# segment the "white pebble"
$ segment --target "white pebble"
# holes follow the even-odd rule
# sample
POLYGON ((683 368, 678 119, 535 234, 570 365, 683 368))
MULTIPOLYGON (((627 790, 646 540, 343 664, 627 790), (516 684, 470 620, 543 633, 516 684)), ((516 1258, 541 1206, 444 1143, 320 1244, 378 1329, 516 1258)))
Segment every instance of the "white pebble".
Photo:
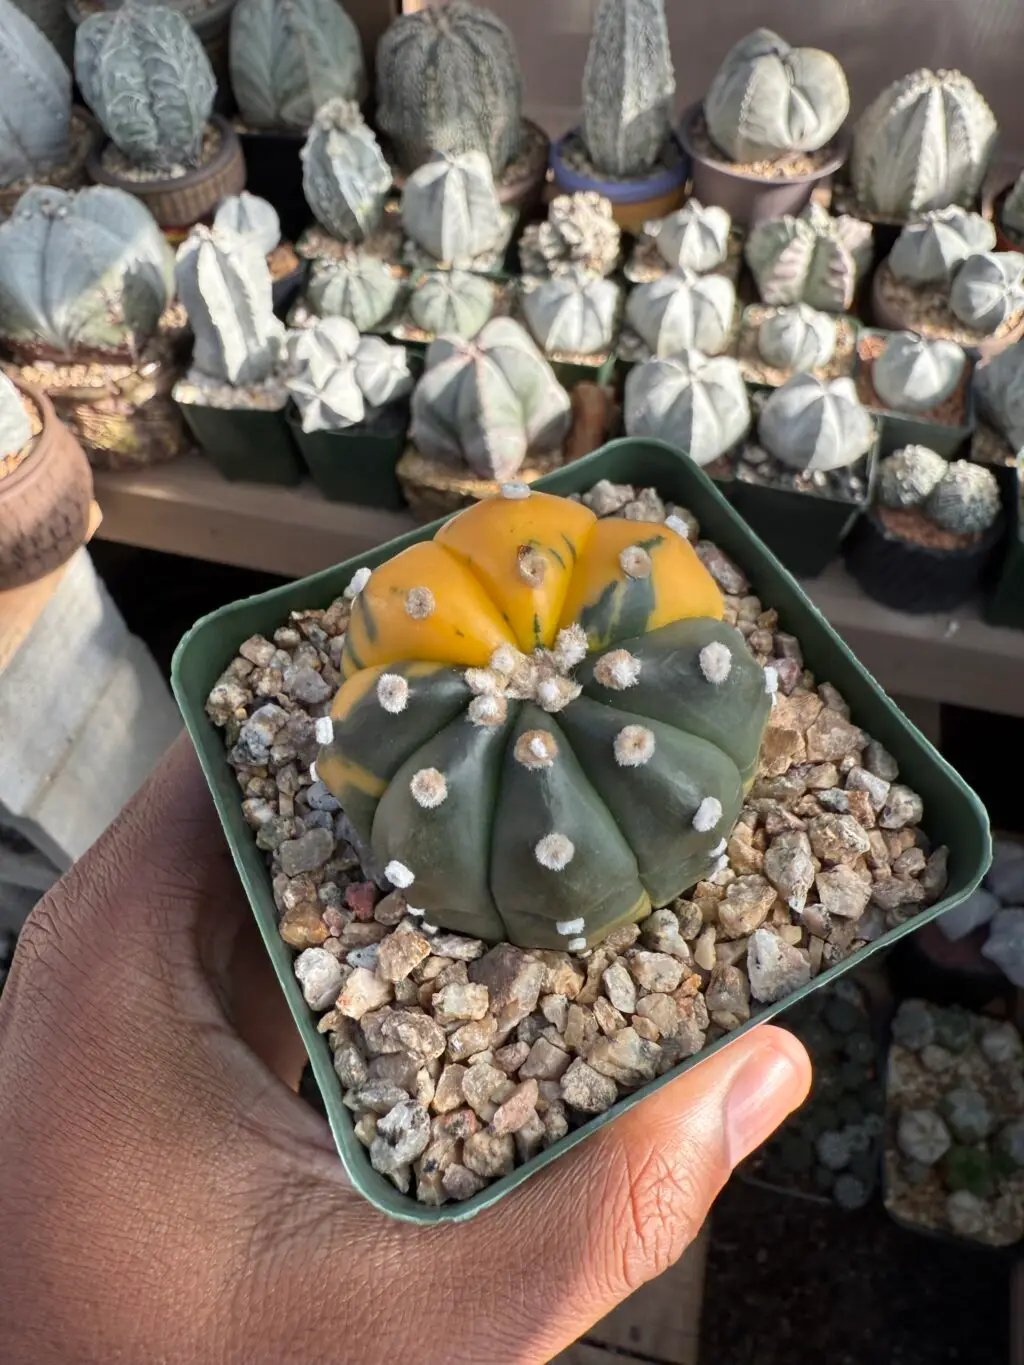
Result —
POLYGON ((334 736, 334 721, 328 716, 317 718, 315 725, 315 736, 317 743, 322 746, 332 743, 334 736))
POLYGON ((309 775, 312 782, 315 783, 319 780, 316 762, 315 761, 310 764, 309 771, 309 775))
POLYGON ((398 674, 384 673, 378 680, 376 691, 378 702, 385 711, 391 714, 399 714, 406 709, 410 689, 407 681, 398 674))
POLYGON ((371 570, 365 567, 360 567, 353 575, 343 594, 346 599, 352 600, 365 588, 371 576, 371 570))
POLYGON ((779 677, 777 669, 767 664, 764 668, 764 689, 767 694, 774 697, 777 693, 778 689, 779 677))
POLYGON ((541 866, 553 871, 562 871, 571 861, 575 852, 574 844, 566 835, 554 831, 540 839, 534 849, 536 860, 541 866))
POLYGON ((560 936, 567 937, 573 936, 582 932, 585 927, 585 921, 583 916, 572 920, 556 922, 556 931, 560 936))
POLYGON ((614 740, 614 755, 619 767, 639 767, 647 763, 654 754, 656 745, 654 733, 646 727, 638 725, 628 725, 621 730, 614 740))
POLYGON ((530 488, 525 482, 519 481, 510 481, 502 484, 500 490, 501 496, 506 499, 515 500, 521 500, 530 496, 530 488))
POLYGON ((567 944, 567 949, 571 952, 577 952, 583 954, 587 952, 587 941, 585 937, 579 937, 570 940, 567 944))
POLYGON ((385 877, 397 888, 403 890, 412 885, 415 879, 414 873, 404 864, 397 860, 392 860, 386 866, 384 870, 385 877))
POLYGON ((685 540, 689 540, 689 531, 686 522, 681 518, 675 515, 671 515, 666 518, 664 525, 680 536, 685 540))
POLYGON ((716 827, 722 818, 723 812, 721 804, 716 798, 706 797, 700 803, 693 817, 692 824, 694 829, 700 833, 708 833, 716 827))
POLYGON ((699 665, 704 678, 713 685, 719 685, 725 682, 730 674, 732 663, 732 657, 731 652, 726 645, 720 642, 714 641, 704 646, 700 651, 698 658, 699 665))

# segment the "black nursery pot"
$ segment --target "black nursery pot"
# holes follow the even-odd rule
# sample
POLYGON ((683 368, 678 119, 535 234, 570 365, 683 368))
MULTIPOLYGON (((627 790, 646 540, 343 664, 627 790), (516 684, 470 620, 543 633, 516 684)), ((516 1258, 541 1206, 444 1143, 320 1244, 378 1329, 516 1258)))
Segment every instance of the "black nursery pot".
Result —
POLYGON ((312 215, 304 196, 301 158, 300 154, 305 138, 304 132, 267 131, 239 131, 246 165, 246 187, 249 192, 270 202, 278 213, 283 240, 295 241, 312 220, 312 215))
POLYGON ((284 486, 296 486, 303 477, 304 467, 294 444, 283 410, 227 409, 177 402, 185 420, 206 457, 226 479, 284 486))
POLYGON ((1004 502, 1008 508, 1009 529, 1004 557, 994 589, 983 610, 983 617, 989 624, 1024 629, 1024 506, 1024 472, 1019 466, 993 470, 1004 488, 1004 502))
POLYGON ((385 409, 374 421, 332 431, 303 432, 297 411, 291 405, 286 416, 295 443, 316 486, 327 500, 396 510, 406 504, 394 469, 404 449, 410 417, 408 403, 402 402, 385 409))

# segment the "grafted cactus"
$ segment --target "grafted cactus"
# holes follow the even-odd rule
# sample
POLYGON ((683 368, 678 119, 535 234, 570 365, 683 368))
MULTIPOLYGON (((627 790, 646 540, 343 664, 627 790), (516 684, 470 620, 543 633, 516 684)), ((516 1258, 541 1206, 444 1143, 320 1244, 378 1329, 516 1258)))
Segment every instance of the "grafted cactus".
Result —
POLYGON ((925 514, 937 525, 948 531, 967 535, 984 533, 994 524, 1001 510, 1001 501, 998 483, 991 471, 980 465, 969 461, 959 460, 949 464, 943 478, 930 493, 924 505, 925 514))
POLYGON ((797 372, 816 369, 828 365, 835 353, 837 338, 837 325, 833 317, 802 303, 778 309, 765 318, 758 329, 757 346, 760 357, 769 365, 780 370, 797 372))
POLYGON ((571 423, 570 398, 525 330, 509 318, 493 318, 471 343, 441 337, 428 347, 425 374, 413 393, 411 436, 420 453, 455 465, 466 463, 480 478, 511 480, 528 456, 557 451, 568 434, 571 423))
POLYGON ((704 207, 696 199, 690 199, 682 208, 661 219, 645 224, 645 234, 654 239, 660 255, 672 269, 687 269, 699 274, 712 270, 727 259, 731 217, 725 209, 714 206, 704 207))
POLYGON ((868 452, 875 440, 875 426, 867 410, 860 404, 853 381, 847 377, 824 381, 808 374, 798 374, 772 393, 766 402, 758 423, 759 438, 766 449, 786 466, 806 472, 827 471, 849 466, 868 452))
POLYGON ((925 446, 913 445, 900 449, 879 463, 878 500, 883 506, 893 509, 907 509, 921 506, 945 476, 949 466, 947 460, 925 446))
POLYGON ((557 353, 597 355, 607 352, 613 344, 619 311, 620 293, 618 286, 610 280, 578 274, 557 276, 544 280, 522 295, 523 316, 533 337, 548 356, 557 353))
POLYGON ((175 271, 178 291, 194 335, 193 368, 216 382, 240 388, 260 384, 271 376, 281 359, 285 330, 273 313, 272 283, 267 263, 257 246, 226 229, 212 230, 197 226, 178 250, 175 271))
POLYGON ((514 41, 508 28, 497 16, 477 6, 457 0, 443 6, 429 6, 395 19, 381 38, 376 55, 377 124, 391 141, 403 170, 413 171, 436 152, 456 155, 475 150, 487 156, 496 177, 519 152, 522 136, 522 76, 514 41))
POLYGON ((484 277, 460 270, 427 272, 416 281, 409 297, 408 311, 416 326, 433 336, 450 335, 468 339, 476 335, 493 314, 495 303, 495 286, 484 277))
POLYGON ((622 178, 638 177, 652 169, 670 134, 676 88, 663 0, 600 0, 589 44, 583 80, 583 138, 597 171, 622 178))
POLYGON ((0 335, 18 346, 42 345, 64 356, 83 351, 136 351, 151 337, 174 289, 174 257, 162 233, 142 202, 120 190, 99 186, 73 193, 46 186, 34 186, 20 198, 10 218, 0 226, 0 335))
POLYGON ((209 60, 199 38, 182 14, 163 6, 130 0, 114 13, 95 13, 83 21, 76 36, 75 75, 84 98, 111 140, 128 160, 144 168, 165 169, 180 163, 193 164, 198 160, 216 91, 216 81, 209 60))
POLYGON ((382 408, 411 392, 413 381, 404 347, 387 344, 379 337, 361 338, 340 319, 329 319, 304 333, 297 344, 289 347, 291 373, 287 382, 288 391, 300 413, 302 428, 305 432, 342 429, 374 418, 382 408))
POLYGON ((898 411, 924 412, 936 407, 953 393, 961 381, 967 362, 965 352, 955 343, 944 339, 928 340, 911 332, 897 332, 890 336, 881 354, 872 362, 871 375, 874 390, 887 408, 898 411))
POLYGON ((1019 342, 993 357, 976 369, 973 382, 980 413, 1004 438, 1016 453, 1024 449, 1024 345, 1019 342))
POLYGON ((549 207, 547 219, 543 223, 527 225, 518 244, 522 274, 540 276, 559 273, 579 267, 602 277, 613 273, 619 262, 621 251, 621 232, 614 220, 612 203, 594 190, 556 196, 549 207))
POLYGON ((914 285, 948 283, 961 263, 973 254, 991 251, 996 243, 995 227, 979 214, 952 205, 945 208, 928 212, 904 226, 888 257, 889 268, 895 277, 914 285))
POLYGON ((697 351, 687 350, 671 357, 651 360, 634 367, 626 378, 624 416, 627 435, 665 440, 684 452, 698 465, 704 466, 729 451, 743 439, 750 427, 751 416, 746 387, 738 363, 729 357, 706 357, 697 351))
POLYGON ((898 219, 954 204, 968 207, 976 201, 995 145, 997 126, 992 111, 972 82, 959 71, 920 69, 897 80, 879 95, 856 124, 851 162, 851 181, 859 204, 871 214, 898 219))
POLYGON ((243 191, 240 195, 227 197, 218 205, 213 223, 214 229, 228 229, 255 245, 263 256, 269 256, 280 243, 280 221, 276 210, 268 201, 243 191))
POLYGON ((402 222, 407 236, 431 255, 436 261, 455 266, 470 266, 481 255, 501 245, 507 232, 507 222, 496 192, 489 162, 482 153, 470 151, 457 156, 437 155, 408 177, 402 197, 402 222))
POLYGON ((849 88, 841 65, 831 54, 815 48, 794 48, 773 31, 760 27, 744 37, 729 51, 714 78, 704 102, 704 115, 709 136, 735 163, 745 164, 778 158, 788 153, 814 151, 826 145, 840 129, 849 111, 849 88))
POLYGON ((318 110, 302 150, 303 190, 307 203, 320 224, 339 241, 357 243, 369 236, 379 225, 393 177, 372 130, 367 126, 357 105, 341 99, 332 99, 318 110))
POLYGON ((693 348, 711 356, 725 349, 732 329, 736 298, 733 282, 723 276, 698 276, 689 271, 673 272, 635 288, 628 295, 626 307, 627 320, 655 356, 666 356, 693 348))
POLYGON ((306 293, 306 300, 312 311, 321 317, 339 317, 349 320, 361 332, 370 331, 385 322, 396 309, 403 283, 383 259, 357 250, 338 261, 314 261, 306 293))
POLYGON ((1024 309, 1024 254, 1013 252, 999 253, 979 253, 968 258, 957 271, 950 292, 950 308, 959 319, 975 331, 989 335, 995 333, 1024 309))
POLYGON ((307 130, 317 110, 332 97, 359 102, 365 97, 367 84, 359 32, 338 0, 238 0, 231 14, 229 61, 231 83, 242 117, 250 128, 307 130))
POLYGON ((60 57, 43 34, 10 0, 0 0, 0 122, 0 188, 43 172, 67 159, 71 97, 71 76, 60 57))
POLYGON ((28 443, 32 435, 32 426, 20 394, 10 379, 0 371, 0 459, 20 453, 28 443))
MULTIPOLYGON (((1003 226, 1018 237, 1024 237, 1024 173, 1022 173, 1014 183, 1003 202, 1001 212, 1001 218, 1003 226)), ((979 247, 978 250, 985 250, 989 247, 979 247)))
POLYGON ((859 276, 870 264, 872 248, 872 230, 869 224, 848 216, 833 218, 820 206, 812 204, 798 217, 785 216, 760 223, 748 235, 744 255, 755 278, 762 301, 770 305, 785 305, 803 302, 816 309, 829 312, 846 312, 852 304, 859 276))

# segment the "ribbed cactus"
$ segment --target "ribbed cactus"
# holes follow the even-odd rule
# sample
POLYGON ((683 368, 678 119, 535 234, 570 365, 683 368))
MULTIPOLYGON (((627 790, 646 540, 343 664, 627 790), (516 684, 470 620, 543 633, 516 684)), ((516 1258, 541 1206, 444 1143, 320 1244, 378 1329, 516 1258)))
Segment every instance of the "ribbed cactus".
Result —
POLYGON ((733 162, 743 164, 775 159, 789 153, 814 151, 826 145, 840 129, 849 111, 849 88, 841 65, 831 54, 815 48, 794 48, 773 31, 759 27, 735 44, 726 56, 713 80, 703 105, 708 134, 733 162))
POLYGON ((108 136, 128 160, 144 168, 160 169, 197 162, 216 93, 216 81, 205 49, 186 19, 173 9, 136 0, 129 0, 114 13, 95 13, 83 21, 76 36, 75 75, 84 98, 108 136))
POLYGON ((339 317, 349 320, 361 332, 370 331, 385 322, 396 308, 403 286, 400 277, 379 257, 356 250, 339 261, 325 260, 314 262, 306 292, 306 301, 311 310, 320 317, 339 317))
POLYGON ((973 383, 980 413, 1004 438, 1016 453, 1024 449, 1024 344, 1019 342, 997 354, 975 370, 973 383))
POLYGON ((280 243, 280 222, 276 209, 267 201, 244 191, 236 196, 228 196, 218 205, 213 223, 214 229, 228 229, 252 243, 263 256, 269 256, 280 243))
POLYGON ((593 164, 599 172, 622 178, 643 176, 655 164, 670 134, 676 88, 663 0, 600 0, 588 49, 583 80, 583 136, 593 164))
POLYGON ((402 222, 407 236, 441 264, 469 267, 478 257, 502 244, 507 232, 507 222, 496 192, 489 162, 483 153, 472 151, 453 156, 437 155, 407 178, 402 199, 402 222))
POLYGON ((346 319, 337 316, 323 319, 311 327, 293 330, 287 333, 285 341, 286 359, 286 368, 290 377, 294 377, 308 366, 340 365, 353 359, 360 343, 360 335, 356 327, 346 319))
POLYGON ((271 376, 281 359, 285 329, 273 313, 272 283, 266 260, 254 244, 227 230, 213 230, 196 226, 178 251, 175 271, 178 291, 194 335, 193 368, 212 380, 240 388, 259 384, 271 376))
POLYGON ((785 305, 803 302, 816 309, 829 312, 845 312, 851 307, 859 276, 869 267, 872 250, 872 230, 869 224, 848 216, 833 218, 820 206, 812 204, 798 217, 785 216, 760 223, 751 230, 745 245, 745 258, 755 278, 761 300, 768 305, 785 305))
POLYGON ((362 241, 379 226, 393 177, 372 130, 367 126, 357 105, 341 99, 332 99, 318 110, 302 150, 303 188, 307 203, 320 224, 339 241, 354 243, 362 241))
POLYGON ((20 453, 32 438, 32 427, 20 393, 8 377, 0 370, 0 459, 20 453))
POLYGON ((482 152, 488 159, 496 177, 519 152, 522 138, 522 76, 514 41, 508 28, 497 16, 475 5, 456 0, 442 6, 428 6, 394 20, 381 39, 376 55, 377 124, 390 140, 403 170, 412 171, 436 153, 482 152))
POLYGON ((305 432, 342 429, 374 418, 381 409, 411 392, 413 381, 404 347, 388 344, 378 337, 361 338, 340 319, 330 319, 306 331, 289 346, 290 375, 287 381, 288 391, 300 413, 302 428, 305 432))
POLYGON ((945 476, 949 467, 948 461, 925 446, 911 445, 898 450, 880 462, 878 469, 878 500, 883 506, 893 509, 907 509, 921 506, 945 476))
POLYGON ((698 465, 704 466, 731 450, 749 431, 751 416, 746 387, 737 362, 729 357, 708 357, 689 349, 666 359, 653 359, 636 366, 628 374, 625 387, 624 418, 627 435, 665 440, 685 453, 698 465))
POLYGON ((645 224, 645 233, 654 239, 660 255, 672 269, 686 269, 698 273, 705 273, 724 263, 727 258, 731 218, 725 209, 714 206, 704 207, 696 199, 690 199, 684 207, 663 218, 645 224))
POLYGON ((332 97, 359 102, 365 97, 367 85, 360 34, 338 0, 238 0, 231 14, 230 45, 230 74, 232 89, 245 123, 252 128, 306 130, 318 109, 332 97))
POLYGON ((975 331, 988 335, 993 334, 1024 310, 1024 254, 1013 252, 999 253, 982 253, 971 256, 961 265, 954 278, 949 297, 950 308, 957 318, 975 331))
POLYGON ((442 337, 428 347, 425 373, 413 394, 411 437, 420 453, 454 464, 466 463, 480 478, 511 480, 528 456, 557 451, 568 434, 571 423, 571 407, 568 394, 557 381, 549 365, 523 328, 509 318, 493 318, 471 343, 442 337))
POLYGON ((732 328, 736 301, 735 286, 724 276, 699 276, 687 271, 670 273, 632 289, 626 302, 626 319, 655 356, 665 356, 695 348, 708 356, 725 350, 732 328))
POLYGON ((942 479, 929 494, 923 509, 928 518, 943 529, 960 534, 970 535, 986 532, 995 522, 1002 507, 998 483, 991 471, 980 465, 969 461, 960 460, 950 463, 942 479))
POLYGON ((851 182, 860 206, 871 214, 898 219, 954 204, 970 207, 977 199, 994 147, 998 127, 991 109, 971 81, 960 72, 920 69, 897 80, 879 95, 856 124, 851 162, 851 182))
POLYGON ((872 363, 871 372, 872 383, 876 393, 886 407, 892 410, 915 413, 928 411, 936 407, 952 394, 960 383, 967 363, 965 352, 956 343, 943 339, 929 340, 911 332, 896 332, 889 337, 883 350, 872 363))
POLYGON ((809 374, 798 374, 772 393, 764 405, 758 424, 759 438, 764 447, 784 465, 804 472, 827 471, 849 466, 868 452, 875 440, 876 430, 870 414, 859 402, 853 380, 846 378, 823 381, 809 374))
POLYGON ((426 272, 415 281, 409 297, 408 312, 415 325, 432 336, 451 335, 466 339, 474 337, 494 313, 496 295, 495 286, 484 277, 460 270, 426 272))
POLYGON ((613 217, 613 206, 607 198, 594 191, 584 191, 555 197, 549 208, 547 219, 541 223, 528 225, 523 231, 519 245, 520 266, 524 275, 542 276, 580 268, 601 276, 612 274, 619 263, 621 251, 621 232, 613 217))
POLYGON ((609 351, 615 339, 621 294, 618 286, 612 281, 580 274, 552 277, 523 292, 521 307, 526 323, 534 339, 546 354, 599 355, 609 351))
POLYGON ((815 310, 804 303, 778 309, 768 315, 758 328, 757 348, 762 361, 776 369, 795 372, 816 369, 828 365, 834 356, 837 340, 837 325, 833 316, 815 310))
POLYGON ((10 0, 0 0, 0 171, 0 188, 22 179, 37 175, 67 159, 71 98, 71 76, 58 54, 41 32, 10 0))
POLYGON ((991 251, 996 243, 995 227, 979 214, 952 205, 945 208, 928 212, 904 226, 888 257, 888 266, 895 277, 917 286, 949 282, 960 264, 971 255, 991 251))
POLYGON ((63 355, 92 350, 107 351, 138 350, 152 334, 173 292, 175 258, 149 211, 139 200, 119 190, 99 186, 73 193, 38 185, 25 192, 8 221, 0 225, 0 335, 19 345, 41 344, 63 355))

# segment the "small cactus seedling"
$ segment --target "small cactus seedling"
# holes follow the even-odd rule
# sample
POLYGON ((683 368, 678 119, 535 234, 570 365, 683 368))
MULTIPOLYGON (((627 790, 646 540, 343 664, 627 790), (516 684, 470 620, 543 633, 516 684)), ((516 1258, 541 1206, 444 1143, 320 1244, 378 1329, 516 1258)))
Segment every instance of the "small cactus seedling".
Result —
POLYGON ((547 218, 543 223, 527 225, 519 242, 520 263, 523 275, 544 276, 581 268, 593 274, 607 276, 615 271, 621 256, 621 232, 613 217, 613 206, 607 198, 594 191, 584 191, 555 197, 549 208, 547 218))
POLYGON ((545 354, 599 355, 609 351, 614 341, 619 311, 620 290, 612 280, 582 276, 560 275, 540 282, 522 295, 522 312, 531 333, 545 354))
POLYGON ((777 159, 787 154, 817 151, 832 139, 848 116, 850 100, 848 86, 841 64, 829 53, 813 48, 793 48, 776 33, 761 27, 734 44, 713 80, 703 106, 709 136, 735 163, 746 164, 777 159))
POLYGON ((824 381, 808 374, 798 374, 772 393, 766 402, 758 423, 759 436, 763 446, 785 466, 807 472, 833 470, 851 465, 868 452, 875 441, 876 430, 870 414, 859 402, 853 381, 847 377, 824 381))
POLYGON ((530 948, 582 952, 680 894, 714 868, 754 770, 771 703, 762 671, 736 629, 724 623, 722 595, 687 540, 666 525, 597 517, 584 505, 510 484, 507 495, 478 502, 445 523, 432 540, 413 545, 372 571, 355 598, 341 663, 344 682, 331 707, 332 736, 317 754, 317 772, 393 884, 402 887, 413 918, 490 941, 506 940, 530 948))
POLYGON ((652 169, 670 136, 676 88, 663 0, 600 0, 588 49, 583 81, 583 137, 596 170, 620 178, 640 177, 652 169))
POLYGON ((571 426, 571 402, 545 359, 523 328, 509 318, 492 318, 471 343, 442 337, 428 347, 425 373, 413 394, 411 437, 420 453, 455 465, 466 463, 479 478, 511 480, 529 455, 547 454, 560 448, 571 426))
POLYGON ((883 506, 893 509, 907 509, 921 507, 946 474, 950 465, 942 456, 924 446, 912 445, 898 450, 879 463, 878 500, 883 506))
POLYGON ((670 273, 634 288, 627 298, 626 319, 655 356, 669 356, 684 350, 695 349, 709 355, 720 353, 726 348, 732 329, 736 300, 735 288, 731 280, 721 275, 698 276, 688 271, 670 273))
POLYGON ((671 269, 687 269, 699 274, 713 270, 727 259, 731 219, 727 211, 717 206, 704 207, 696 199, 690 199, 684 207, 659 220, 645 224, 645 233, 654 239, 659 253, 671 269))
POLYGON ((321 317, 340 317, 350 320, 360 332, 370 331, 385 322, 395 310, 402 287, 401 280, 382 258, 361 251, 354 251, 338 261, 314 261, 306 294, 307 303, 313 312, 321 317))
POLYGON ((828 365, 834 356, 837 342, 837 325, 834 316, 815 310, 802 302, 791 306, 780 308, 769 314, 758 328, 757 345, 759 355, 765 363, 779 370, 797 372, 817 369, 828 365))
POLYGON ((871 366, 872 383, 876 393, 888 410, 916 412, 926 412, 938 406, 956 390, 962 379, 967 362, 965 352, 955 343, 944 339, 928 340, 911 332, 896 332, 889 337, 883 350, 871 366))
POLYGON ((501 245, 507 232, 507 222, 496 192, 489 162, 481 152, 468 152, 456 156, 438 155, 409 176, 404 189, 402 203, 402 222, 407 236, 438 262, 459 267, 470 267, 477 258, 501 245))
POLYGON ((970 328, 982 334, 991 335, 1018 316, 1024 308, 1024 254, 1012 252, 974 254, 964 262, 956 273, 950 292, 949 302, 952 313, 970 328))
POLYGON ((742 440, 750 428, 751 415, 746 388, 738 363, 729 357, 707 357, 692 349, 668 358, 650 360, 633 368, 626 379, 624 413, 627 435, 665 440, 687 454, 696 464, 703 466, 728 452, 742 440))
POLYGON ((19 392, 10 379, 0 370, 0 459, 20 453, 30 441, 32 434, 31 422, 19 392))
POLYGON ((995 427, 1015 452, 1024 448, 1024 345, 1019 342, 989 359, 986 364, 977 368, 974 377, 974 389, 981 415, 995 427))
POLYGON ((960 72, 920 69, 895 81, 883 91, 861 117, 855 128, 851 166, 851 181, 859 204, 869 213, 892 219, 906 219, 916 214, 957 204, 968 208, 976 201, 995 145, 997 126, 991 110, 972 82, 960 72))
POLYGON ((949 283, 959 266, 970 256, 991 251, 996 245, 995 227, 979 214, 952 205, 945 208, 926 212, 904 226, 888 258, 889 269, 896 278, 917 286, 949 283))
MULTIPOLYGON (((1015 181, 1003 202, 1001 212, 1001 218, 1003 226, 1017 237, 1024 237, 1024 172, 1015 181)), ((989 249, 982 246, 979 250, 989 249)))
POLYGON ((749 234, 745 247, 746 260, 755 278, 761 300, 766 304, 780 306, 803 302, 820 311, 846 312, 853 302, 858 279, 871 262, 872 230, 870 225, 848 216, 833 218, 820 206, 812 204, 798 217, 786 216, 761 222, 749 234))
POLYGON ((409 298, 408 312, 415 325, 432 336, 450 335, 469 340, 477 334, 494 313, 496 292, 494 285, 484 277, 460 270, 427 272, 416 280, 409 298))
POLYGON ((372 131, 366 124, 357 104, 334 98, 318 110, 302 150, 304 195, 310 208, 320 224, 340 242, 360 243, 378 227, 383 213, 385 201, 393 183, 392 174, 372 131))
POLYGON ((364 98, 367 84, 360 35, 339 0, 238 0, 231 14, 229 58, 231 85, 243 119, 250 128, 307 130, 319 108, 333 97, 358 102, 364 98))
POLYGON ((289 346, 290 375, 287 381, 288 391, 300 414, 303 431, 339 430, 373 419, 380 410, 404 397, 412 390, 413 381, 404 347, 389 344, 377 337, 361 337, 343 319, 328 319, 302 334, 289 346))
POLYGON ((930 493, 923 506, 926 516, 942 529, 967 535, 983 533, 993 526, 1002 507, 998 483, 990 470, 975 463, 961 460, 950 463, 943 478, 930 493))
POLYGON ((29 18, 9 0, 0 0, 0 115, 0 188, 22 179, 39 175, 67 159, 71 100, 71 76, 55 49, 29 18))
POLYGON ((214 229, 228 229, 253 244, 264 257, 269 256, 279 245, 281 237, 280 222, 277 212, 268 201, 243 191, 240 195, 227 197, 219 203, 213 222, 214 229))

